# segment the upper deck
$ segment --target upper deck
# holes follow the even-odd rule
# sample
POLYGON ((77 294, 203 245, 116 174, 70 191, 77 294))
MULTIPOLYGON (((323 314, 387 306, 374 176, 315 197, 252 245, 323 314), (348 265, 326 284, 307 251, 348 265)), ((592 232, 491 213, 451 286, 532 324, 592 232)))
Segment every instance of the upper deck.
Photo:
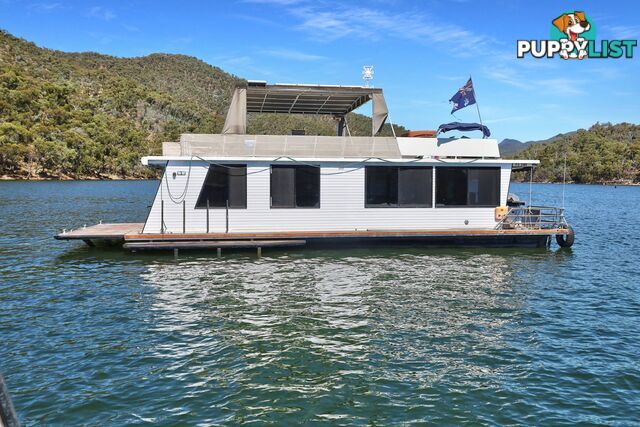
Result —
POLYGON ((439 163, 459 162, 494 163, 505 163, 529 166, 538 164, 538 160, 505 160, 500 158, 498 143, 493 139, 463 138, 447 138, 367 137, 328 136, 265 135, 183 134, 179 142, 164 142, 162 156, 150 156, 142 159, 145 165, 160 164, 169 160, 187 160, 200 157, 205 160, 228 160, 249 161, 253 160, 282 161, 298 160, 302 161, 351 162, 365 161, 439 163))
POLYGON ((164 142, 162 156, 143 157, 143 163, 149 165, 161 165, 168 160, 187 160, 197 158, 206 160, 269 161, 303 161, 307 160, 333 162, 383 161, 402 162, 439 162, 474 161, 492 163, 518 163, 524 166, 536 165, 537 161, 514 161, 501 159, 497 140, 484 138, 455 138, 389 137, 377 136, 388 118, 388 110, 382 89, 358 86, 341 86, 282 84, 269 85, 264 82, 250 82, 236 87, 221 134, 182 134, 179 142, 164 142), (263 113, 330 115, 336 120, 336 136, 302 135, 247 135, 247 112, 263 113), (370 101, 372 105, 372 136, 351 136, 345 115, 370 101))

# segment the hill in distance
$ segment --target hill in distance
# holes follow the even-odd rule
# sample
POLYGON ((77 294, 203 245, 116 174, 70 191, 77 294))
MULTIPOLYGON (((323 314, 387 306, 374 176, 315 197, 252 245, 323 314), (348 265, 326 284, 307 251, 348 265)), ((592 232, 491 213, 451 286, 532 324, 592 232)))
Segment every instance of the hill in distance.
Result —
MULTIPOLYGON (((220 133, 234 86, 244 80, 193 57, 169 54, 154 54, 137 58, 121 58, 95 53, 69 53, 43 48, 0 30, 0 177, 21 178, 135 178, 153 177, 155 172, 140 165, 140 157, 161 153, 161 141, 176 141, 181 133, 220 133)), ((329 117, 292 116, 259 114, 249 116, 248 132, 258 134, 287 134, 293 129, 305 129, 307 134, 330 135, 335 134, 335 122, 329 117)), ((347 118, 352 135, 369 135, 371 127, 370 117, 352 113, 347 118)), ((387 124, 381 134, 390 135, 392 130, 387 124)), ((397 133, 406 131, 402 126, 395 126, 397 133)))
POLYGON ((543 140, 535 140, 524 142, 514 139, 503 139, 499 144, 499 148, 501 156, 506 157, 514 156, 515 155, 532 145, 539 144, 544 144, 558 139, 564 136, 569 136, 575 133, 575 131, 564 134, 558 134, 550 138, 543 140))
POLYGON ((499 148, 501 156, 506 157, 504 156, 512 155, 520 151, 525 148, 523 142, 515 139, 506 138, 502 140, 499 144, 499 148))

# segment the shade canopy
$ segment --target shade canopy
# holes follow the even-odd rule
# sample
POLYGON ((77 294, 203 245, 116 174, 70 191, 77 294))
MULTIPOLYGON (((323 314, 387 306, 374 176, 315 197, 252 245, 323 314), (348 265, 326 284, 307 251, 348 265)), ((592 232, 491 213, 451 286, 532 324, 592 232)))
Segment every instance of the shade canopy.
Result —
POLYGON ((438 133, 445 133, 453 130, 457 130, 465 132, 470 131, 478 130, 482 131, 484 137, 486 138, 491 135, 490 130, 486 126, 476 123, 470 123, 453 122, 445 124, 441 124, 438 129, 438 133))
POLYGON ((305 85, 293 84, 279 84, 269 85, 263 82, 249 82, 248 84, 240 86, 235 89, 223 131, 226 134, 242 134, 246 132, 246 114, 251 112, 260 113, 307 114, 331 115, 340 118, 369 101, 373 100, 373 123, 372 134, 375 135, 382 127, 388 116, 388 112, 382 89, 356 86, 305 85))

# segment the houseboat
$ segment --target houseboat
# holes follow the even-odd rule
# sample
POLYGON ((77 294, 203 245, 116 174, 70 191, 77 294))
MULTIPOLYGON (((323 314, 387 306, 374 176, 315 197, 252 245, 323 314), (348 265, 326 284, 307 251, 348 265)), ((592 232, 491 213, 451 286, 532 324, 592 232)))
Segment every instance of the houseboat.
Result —
POLYGON ((512 171, 536 167, 538 160, 509 160, 501 158, 497 141, 489 138, 447 137, 430 132, 412 132, 404 136, 377 136, 388 118, 388 110, 382 89, 372 87, 283 84, 250 81, 234 89, 222 134, 183 134, 178 142, 164 142, 161 156, 142 157, 143 165, 164 170, 148 215, 144 224, 102 224, 62 232, 55 237, 64 240, 80 239, 91 245, 102 240, 123 242, 125 248, 132 250, 165 249, 195 249, 252 248, 331 245, 336 247, 359 245, 447 245, 547 247, 554 235, 559 245, 566 247, 573 245, 573 231, 566 221, 563 208, 529 206, 508 197, 512 171), (328 115, 336 120, 336 136, 309 135, 303 130, 293 130, 287 135, 247 135, 247 113, 270 113, 328 115), (371 136, 352 136, 346 119, 348 113, 368 102, 372 105, 371 136))

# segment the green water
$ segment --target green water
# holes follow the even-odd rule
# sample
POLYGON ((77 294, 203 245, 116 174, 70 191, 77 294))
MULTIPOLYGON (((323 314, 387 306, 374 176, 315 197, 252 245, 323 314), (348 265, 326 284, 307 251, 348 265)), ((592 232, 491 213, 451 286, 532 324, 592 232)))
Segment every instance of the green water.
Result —
MULTIPOLYGON (((319 251, 266 251, 260 260, 247 251, 219 258, 202 253, 173 256, 86 248, 82 243, 56 242, 50 237, 61 228, 99 222, 143 221, 157 184, 153 182, 0 182, 0 365, 23 425, 208 425, 241 423, 395 425, 404 423, 461 424, 593 424, 640 425, 640 282, 637 270, 640 260, 640 187, 566 186, 568 218, 578 233, 573 250, 547 249, 438 249, 319 251)), ((559 204, 561 186, 534 184, 534 203, 559 204)), ((512 190, 526 197, 529 186, 512 185, 512 190)))

